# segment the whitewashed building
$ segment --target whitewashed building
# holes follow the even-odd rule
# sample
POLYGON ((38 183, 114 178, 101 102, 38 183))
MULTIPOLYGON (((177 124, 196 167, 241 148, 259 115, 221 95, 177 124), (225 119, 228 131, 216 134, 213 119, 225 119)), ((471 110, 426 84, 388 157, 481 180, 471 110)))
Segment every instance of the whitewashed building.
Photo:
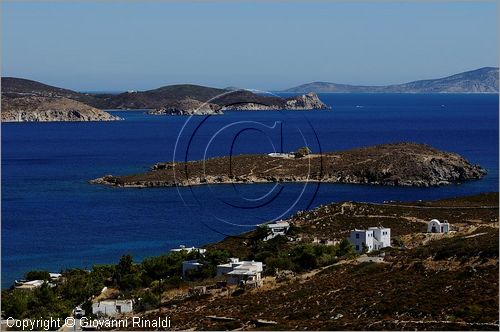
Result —
POLYGON ((200 253, 200 254, 204 254, 206 251, 206 249, 193 247, 187 247, 183 245, 180 245, 179 248, 175 248, 170 250, 170 252, 178 252, 185 251, 188 253, 193 252, 191 251, 196 251, 200 253))
POLYGON ((450 231, 450 227, 449 223, 445 222, 440 222, 440 221, 436 219, 432 219, 432 220, 428 222, 427 228, 427 232, 432 233, 447 233, 450 231))
POLYGON ((240 284, 260 286, 262 283, 263 262, 247 261, 241 261, 237 258, 231 258, 229 263, 217 265, 217 276, 227 275, 228 279, 227 280, 228 284, 240 284))
POLYGON ((99 315, 112 316, 124 313, 128 313, 133 311, 133 304, 132 300, 108 300, 104 301, 97 302, 92 304, 92 313, 95 315, 99 315))
POLYGON ((290 223, 282 221, 277 221, 279 222, 266 224, 263 226, 267 226, 269 228, 270 232, 263 240, 263 241, 267 241, 279 235, 283 235, 284 236, 290 227, 290 223))
POLYGON ((42 280, 33 280, 29 281, 22 281, 20 282, 16 281, 16 284, 15 288, 18 289, 32 290, 36 288, 40 288, 46 281, 42 280))
POLYGON ((268 156, 276 158, 295 158, 295 153, 293 152, 286 153, 282 153, 272 152, 274 153, 269 153, 268 156))
POLYGON ((366 230, 360 230, 356 229, 351 231, 348 240, 353 245, 356 252, 361 253, 365 246, 368 252, 381 249, 385 247, 390 247, 391 243, 390 242, 391 232, 390 228, 378 227, 371 227, 366 230))

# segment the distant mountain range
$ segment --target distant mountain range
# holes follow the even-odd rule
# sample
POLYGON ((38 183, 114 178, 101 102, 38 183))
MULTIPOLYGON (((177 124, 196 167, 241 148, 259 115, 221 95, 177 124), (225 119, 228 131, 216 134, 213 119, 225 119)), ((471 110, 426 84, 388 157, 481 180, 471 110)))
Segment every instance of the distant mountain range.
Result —
POLYGON ((317 93, 498 93, 499 89, 499 67, 485 67, 479 69, 465 72, 442 78, 415 81, 401 84, 382 86, 364 86, 341 84, 325 82, 315 82, 302 85, 285 90, 283 92, 304 93, 312 92, 317 93))

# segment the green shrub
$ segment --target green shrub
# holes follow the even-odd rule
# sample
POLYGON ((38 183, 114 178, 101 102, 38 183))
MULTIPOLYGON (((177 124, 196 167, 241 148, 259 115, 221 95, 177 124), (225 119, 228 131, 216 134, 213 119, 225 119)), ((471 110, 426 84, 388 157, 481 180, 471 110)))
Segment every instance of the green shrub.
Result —
POLYGON ((25 274, 26 281, 27 280, 31 281, 34 280, 50 280, 50 273, 47 271, 30 271, 25 274))
POLYGON ((135 309, 138 311, 144 311, 151 310, 155 308, 157 308, 160 303, 160 297, 156 292, 156 294, 150 290, 147 290, 137 294, 137 303, 135 309))
POLYGON ((280 270, 295 270, 295 266, 291 259, 286 252, 276 257, 271 257, 266 260, 266 273, 270 274, 274 274, 277 269, 280 270))

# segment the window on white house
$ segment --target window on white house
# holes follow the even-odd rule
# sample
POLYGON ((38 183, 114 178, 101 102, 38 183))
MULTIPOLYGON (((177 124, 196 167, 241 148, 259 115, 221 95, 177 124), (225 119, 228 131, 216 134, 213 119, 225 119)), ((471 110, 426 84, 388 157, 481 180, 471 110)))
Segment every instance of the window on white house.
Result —
POLYGON ((356 233, 356 238, 359 239, 359 233, 356 233))

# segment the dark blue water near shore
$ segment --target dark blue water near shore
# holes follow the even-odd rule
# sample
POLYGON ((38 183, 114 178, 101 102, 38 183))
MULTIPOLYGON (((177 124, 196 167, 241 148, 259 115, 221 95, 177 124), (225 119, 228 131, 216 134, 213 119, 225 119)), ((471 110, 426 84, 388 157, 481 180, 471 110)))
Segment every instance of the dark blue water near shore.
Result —
POLYGON ((30 269, 47 269, 55 271, 70 267, 90 267, 96 263, 113 263, 124 253, 131 253, 137 259, 162 253, 180 244, 199 245, 219 240, 226 234, 237 234, 248 230, 255 224, 328 202, 350 200, 367 201, 435 199, 498 190, 498 95, 384 95, 328 94, 319 96, 333 107, 333 111, 297 112, 228 112, 225 116, 198 117, 185 124, 188 117, 149 116, 140 111, 116 112, 126 121, 86 123, 16 123, 2 124, 2 287, 6 287, 30 269), (444 150, 456 152, 486 168, 489 173, 483 180, 436 188, 399 188, 355 185, 309 184, 281 184, 261 200, 274 186, 270 184, 202 186, 193 188, 120 189, 88 184, 87 180, 107 174, 117 175, 144 171, 156 161, 172 161, 176 139, 183 125, 184 129, 177 151, 177 158, 196 159, 206 156, 228 155, 234 133, 241 132, 234 144, 234 153, 268 153, 274 148, 290 151, 307 143, 316 151, 332 151, 382 143, 409 141, 427 143, 444 150), (283 125, 283 138, 272 127, 277 121, 283 125), (215 135, 224 125, 229 127, 215 135))

